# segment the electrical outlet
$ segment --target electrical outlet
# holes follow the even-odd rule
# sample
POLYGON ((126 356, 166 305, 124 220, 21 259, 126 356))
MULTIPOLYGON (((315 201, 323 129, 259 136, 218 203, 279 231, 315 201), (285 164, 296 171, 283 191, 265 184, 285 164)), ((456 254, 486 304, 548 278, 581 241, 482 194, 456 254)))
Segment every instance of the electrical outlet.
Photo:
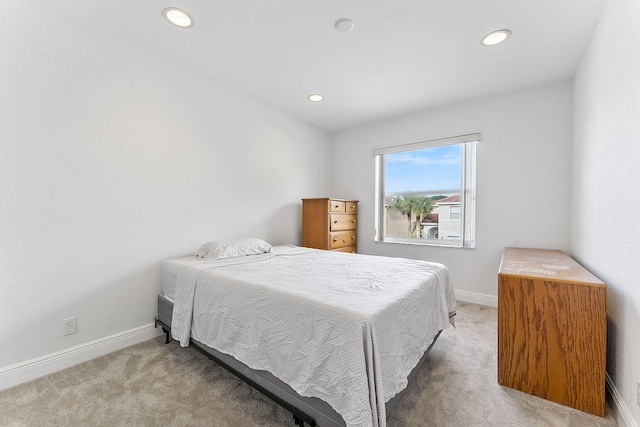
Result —
POLYGON ((63 335, 69 335, 77 332, 77 326, 76 321, 77 321, 76 317, 70 317, 72 318, 64 319, 63 322, 63 335))

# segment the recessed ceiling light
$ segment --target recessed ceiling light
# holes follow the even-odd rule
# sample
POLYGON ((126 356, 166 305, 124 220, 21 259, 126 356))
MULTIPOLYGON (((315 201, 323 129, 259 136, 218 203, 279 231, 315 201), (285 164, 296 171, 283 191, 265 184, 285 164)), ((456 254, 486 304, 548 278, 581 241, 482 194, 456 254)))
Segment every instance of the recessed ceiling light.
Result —
POLYGON ((194 21, 192 17, 188 13, 183 10, 173 7, 168 7, 163 10, 163 15, 166 20, 172 24, 178 27, 183 28, 190 28, 194 26, 194 21))
POLYGON ((354 24, 352 20, 347 18, 344 18, 339 20, 335 23, 335 27, 338 32, 347 32, 351 31, 354 27, 354 24))
POLYGON ((308 96, 308 100, 312 102, 318 102, 323 101, 324 97, 322 95, 318 94, 312 94, 308 96))
POLYGON ((509 30, 500 30, 489 33, 482 40, 482 45, 487 46, 494 46, 504 42, 510 37, 511 33, 509 30))

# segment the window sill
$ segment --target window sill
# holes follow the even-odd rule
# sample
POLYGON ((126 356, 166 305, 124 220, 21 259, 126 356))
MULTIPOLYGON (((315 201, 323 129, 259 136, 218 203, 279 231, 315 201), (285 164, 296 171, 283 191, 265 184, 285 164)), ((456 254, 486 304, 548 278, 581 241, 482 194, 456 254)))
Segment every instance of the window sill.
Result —
POLYGON ((433 241, 424 241, 402 240, 397 240, 375 240, 375 243, 390 244, 408 245, 417 246, 442 247, 458 249, 475 249, 475 244, 468 246, 461 246, 458 242, 452 243, 448 243, 433 241))

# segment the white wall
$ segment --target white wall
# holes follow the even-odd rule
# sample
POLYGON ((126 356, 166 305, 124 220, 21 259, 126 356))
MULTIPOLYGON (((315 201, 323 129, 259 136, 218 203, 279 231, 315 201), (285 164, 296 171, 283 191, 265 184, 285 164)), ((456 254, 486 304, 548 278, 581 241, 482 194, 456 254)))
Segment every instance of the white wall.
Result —
POLYGON ((569 249, 570 181, 570 166, 572 126, 572 83, 568 81, 453 104, 375 123, 335 135, 333 161, 334 169, 333 196, 360 199, 359 251, 363 253, 423 259, 444 263, 450 268, 459 299, 496 305, 498 267, 505 246, 569 249), (372 149, 470 133, 482 133, 482 140, 477 147, 477 229, 475 250, 379 243, 374 243, 374 165, 372 149))
POLYGON ((637 385, 640 380, 640 210, 640 50, 638 43, 640 36, 640 3, 636 0, 609 1, 575 78, 575 134, 573 152, 573 179, 572 250, 578 260, 607 284, 608 343, 607 370, 628 411, 621 414, 620 425, 640 424, 640 408, 637 403, 637 385))
POLYGON ((160 260, 194 253, 201 244, 211 240, 255 236, 275 244, 300 243, 300 198, 328 195, 329 134, 195 73, 26 2, 8 2, 0 15, 0 290, 0 368, 26 361, 151 323, 156 313, 156 295, 160 289, 160 260), (62 337, 62 319, 77 315, 78 333, 62 337))

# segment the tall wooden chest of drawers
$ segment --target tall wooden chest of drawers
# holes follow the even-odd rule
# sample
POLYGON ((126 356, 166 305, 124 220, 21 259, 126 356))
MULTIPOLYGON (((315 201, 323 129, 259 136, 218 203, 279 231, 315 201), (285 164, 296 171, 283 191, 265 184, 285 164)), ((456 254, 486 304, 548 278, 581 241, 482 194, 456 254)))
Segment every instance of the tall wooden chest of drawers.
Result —
POLYGON ((503 385, 599 416, 604 416, 605 394, 606 332, 606 307, 605 284, 561 251, 536 249, 505 248, 498 277, 498 383, 503 385))
POLYGON ((358 201, 328 198, 307 198, 302 200, 302 246, 312 248, 357 253, 357 217, 358 201))

